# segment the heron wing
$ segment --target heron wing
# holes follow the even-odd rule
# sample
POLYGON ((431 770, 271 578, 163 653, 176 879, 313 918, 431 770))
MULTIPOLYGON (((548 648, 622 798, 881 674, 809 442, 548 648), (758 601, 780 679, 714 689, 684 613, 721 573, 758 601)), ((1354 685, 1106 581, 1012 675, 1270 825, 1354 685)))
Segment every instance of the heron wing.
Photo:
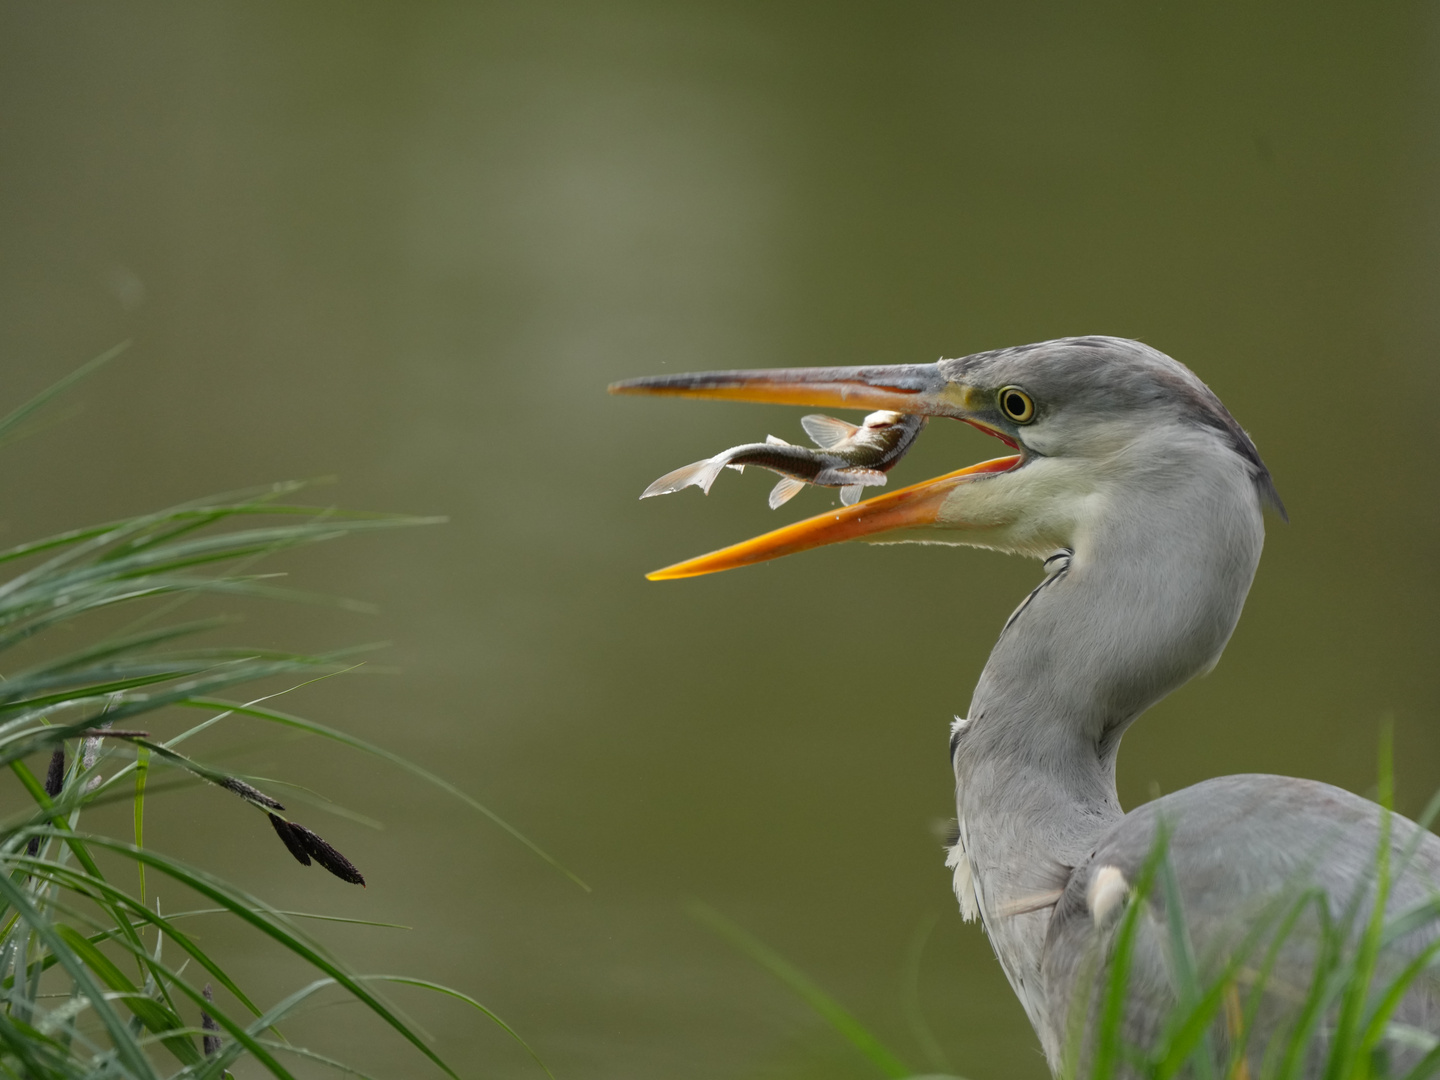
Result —
MULTIPOLYGON (((1202 990, 1223 977, 1232 980, 1237 1002, 1261 994, 1248 1046, 1256 1060, 1272 1034, 1288 1032, 1310 991, 1322 931, 1321 902, 1352 949, 1373 911, 1381 811, 1374 803, 1327 784, 1282 777, 1241 774, 1207 781, 1137 808, 1099 841, 1089 861, 1075 870, 1051 921, 1041 963, 1055 1037, 1062 1038, 1068 1008, 1083 1007, 1094 1021, 1109 975, 1110 948, 1119 932, 1121 903, 1096 923, 1096 878, 1117 871, 1130 889, 1140 881, 1161 831, 1174 884, 1173 894, 1157 878, 1137 924, 1123 1036, 1130 1045, 1154 1048, 1185 989, 1181 970, 1191 965, 1176 953, 1187 951, 1202 990), (1172 895, 1179 903, 1178 920, 1172 920, 1167 906, 1172 895)), ((1392 815, 1389 860, 1393 872, 1385 911, 1390 920, 1440 897, 1440 839, 1399 815, 1392 815)), ((1394 1036, 1440 1031, 1440 985, 1433 966, 1414 982, 1391 1019, 1394 1036)), ((1377 967, 1376 986, 1385 986, 1440 934, 1434 916, 1387 940, 1377 967)), ((1391 1065, 1402 1075, 1424 1051, 1401 1040, 1389 1048, 1391 1065)), ((1222 1043, 1237 1034, 1222 1009, 1214 1033, 1222 1043)))

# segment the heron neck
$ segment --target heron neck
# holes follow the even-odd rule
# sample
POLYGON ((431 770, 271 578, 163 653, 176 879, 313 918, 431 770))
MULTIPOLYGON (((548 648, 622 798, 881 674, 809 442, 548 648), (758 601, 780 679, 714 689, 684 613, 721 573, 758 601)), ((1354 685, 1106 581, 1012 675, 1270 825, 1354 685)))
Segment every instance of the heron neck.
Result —
POLYGON ((1049 867, 1072 867, 1093 848, 1093 840, 1122 815, 1115 789, 1115 763, 1120 735, 1144 710, 1193 677, 1214 667, 1235 626, 1259 560, 1264 530, 1254 486, 1244 470, 1203 463, 1177 484, 1173 467, 1162 482, 1131 475, 1119 488, 1125 496, 1096 496, 1090 518, 1076 527, 1070 561, 1032 594, 1001 635, 978 683, 955 756, 960 813, 975 841, 1005 844, 1003 858, 974 860, 978 878, 990 867, 1012 868, 1023 859, 1032 864, 1012 881, 994 880, 991 891, 1029 887, 1049 867))

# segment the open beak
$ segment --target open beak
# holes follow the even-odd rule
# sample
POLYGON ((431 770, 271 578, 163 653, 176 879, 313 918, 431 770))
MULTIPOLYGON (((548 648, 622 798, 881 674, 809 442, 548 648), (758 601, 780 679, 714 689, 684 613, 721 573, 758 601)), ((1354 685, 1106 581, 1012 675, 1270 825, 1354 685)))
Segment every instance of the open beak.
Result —
MULTIPOLYGON (((661 395, 870 410, 885 409, 914 415, 947 416, 966 422, 1018 449, 1007 435, 974 418, 967 387, 948 381, 936 365, 896 365, 848 368, 815 368, 733 371, 659 376, 622 381, 609 386, 610 393, 661 395)), ((1023 456, 1013 455, 988 461, 786 526, 755 538, 648 574, 650 581, 692 577, 751 564, 842 541, 862 539, 923 539, 926 530, 984 528, 1002 523, 994 520, 967 520, 965 489, 978 479, 1010 471, 1023 463, 1023 456)))

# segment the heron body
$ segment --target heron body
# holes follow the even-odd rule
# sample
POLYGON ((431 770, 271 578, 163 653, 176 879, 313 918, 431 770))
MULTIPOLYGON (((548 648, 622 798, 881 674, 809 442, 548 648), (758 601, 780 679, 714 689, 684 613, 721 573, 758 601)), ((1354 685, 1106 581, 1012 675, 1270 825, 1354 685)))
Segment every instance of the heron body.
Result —
MULTIPOLYGON (((1135 927, 1121 1035, 1131 1047, 1152 1048, 1183 995, 1167 903, 1177 903, 1185 942, 1203 973, 1230 970, 1253 983, 1258 960, 1234 961, 1262 939, 1279 942, 1245 1045, 1262 1056, 1269 1036, 1288 1030, 1309 987, 1320 939, 1307 914, 1284 939, 1265 935, 1287 897, 1312 888, 1336 918, 1371 905, 1383 819, 1395 869, 1385 910, 1403 912, 1440 895, 1440 838, 1358 796, 1312 781, 1250 774, 1206 781, 1124 813, 1115 790, 1115 762, 1122 734, 1146 708, 1217 663, 1240 615, 1263 548, 1265 506, 1284 511, 1256 447, 1212 392, 1186 367, 1137 341, 1087 336, 983 353, 931 365, 716 373, 635 380, 616 390, 874 408, 955 417, 1003 440, 1016 454, 860 503, 657 573, 655 577, 691 576, 848 539, 966 544, 1044 559, 1045 577, 1007 622, 951 739, 959 836, 948 856, 962 915, 979 918, 1057 1074, 1093 1052, 1099 1001, 1127 900, 1162 838, 1173 894, 1150 893, 1135 927)), ((1397 1068, 1419 1060, 1440 1030, 1440 985, 1430 973, 1414 980, 1378 1041, 1397 1068)), ((1436 940, 1432 918, 1388 939, 1380 968, 1396 971, 1436 940)), ((1320 1075, 1322 1032, 1298 1075, 1320 1075)), ((1233 1015, 1216 1030, 1220 1041, 1236 1035, 1233 1015)))

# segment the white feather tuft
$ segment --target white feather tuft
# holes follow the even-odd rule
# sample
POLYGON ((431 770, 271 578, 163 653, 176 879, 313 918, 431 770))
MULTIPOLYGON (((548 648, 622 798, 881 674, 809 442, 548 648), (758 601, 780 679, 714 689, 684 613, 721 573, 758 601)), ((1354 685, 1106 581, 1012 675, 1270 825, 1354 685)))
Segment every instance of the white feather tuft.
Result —
POLYGON ((1101 926, 1116 912, 1128 893, 1129 885, 1123 874, 1117 867, 1106 865, 1097 869, 1091 877, 1086 890, 1086 902, 1096 926, 1101 926))
POLYGON ((948 849, 945 865, 953 870, 953 886, 963 920, 967 922, 975 921, 979 915, 979 907, 972 874, 971 866, 964 849, 963 842, 958 841, 948 849))

